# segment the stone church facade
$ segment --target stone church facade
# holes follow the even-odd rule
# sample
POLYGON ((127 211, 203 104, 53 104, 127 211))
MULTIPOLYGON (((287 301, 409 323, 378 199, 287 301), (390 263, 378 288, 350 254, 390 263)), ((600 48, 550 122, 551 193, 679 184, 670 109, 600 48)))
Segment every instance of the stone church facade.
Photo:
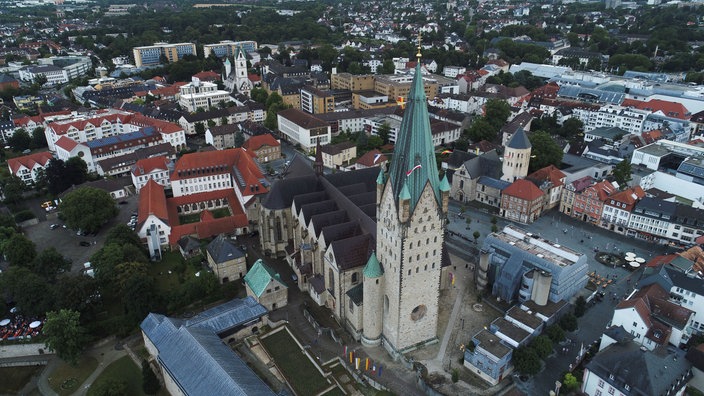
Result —
POLYGON ((309 293, 314 301, 331 309, 334 316, 353 336, 367 346, 383 346, 393 358, 437 340, 439 301, 444 269, 449 263, 444 247, 444 232, 450 188, 446 178, 439 178, 432 140, 426 101, 420 70, 416 71, 389 170, 372 168, 329 175, 323 174, 322 160, 319 154, 312 169, 297 157, 293 159, 282 180, 275 182, 266 200, 262 203, 259 220, 261 246, 267 253, 285 258, 296 274, 299 289, 309 293))

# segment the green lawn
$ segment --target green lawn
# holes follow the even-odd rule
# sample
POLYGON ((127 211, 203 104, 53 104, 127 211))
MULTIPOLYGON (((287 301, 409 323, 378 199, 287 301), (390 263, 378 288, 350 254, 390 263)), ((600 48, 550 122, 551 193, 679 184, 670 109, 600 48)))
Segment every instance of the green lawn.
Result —
POLYGON ((283 374, 297 393, 301 395, 314 395, 327 388, 329 384, 312 363, 303 353, 287 331, 279 331, 276 333, 261 339, 262 343, 283 373, 283 374))
POLYGON ((96 368, 98 364, 97 360, 92 357, 82 357, 76 366, 73 366, 68 363, 62 362, 53 372, 49 374, 49 384, 54 391, 60 395, 70 395, 80 388, 81 385, 86 379, 96 368))
POLYGON ((179 224, 184 225, 182 224, 187 224, 199 222, 200 220, 200 213, 197 213, 193 214, 179 215, 179 224))
POLYGON ((0 368, 0 377, 3 381, 0 381, 0 394, 18 394, 22 389, 30 380, 34 375, 39 375, 44 368, 44 366, 25 366, 21 367, 8 367, 0 368))
POLYGON ((162 261, 152 262, 149 265, 149 273, 155 278, 157 287, 160 292, 168 291, 177 288, 180 284, 178 273, 182 272, 185 266, 183 258, 178 250, 173 251, 166 251, 162 253, 162 261))
MULTIPOLYGON (((146 394, 142 390, 142 377, 141 368, 136 365, 129 356, 124 356, 106 367, 102 373, 98 376, 91 386, 87 393, 88 396, 96 395, 96 389, 99 389, 101 383, 105 381, 112 380, 125 381, 127 385, 125 394, 133 396, 141 396, 146 394)), ((156 395, 168 395, 168 393, 163 387, 156 395)))
POLYGON ((219 218, 231 216, 231 214, 229 208, 225 207, 221 208, 215 209, 211 211, 214 217, 215 218, 219 218))

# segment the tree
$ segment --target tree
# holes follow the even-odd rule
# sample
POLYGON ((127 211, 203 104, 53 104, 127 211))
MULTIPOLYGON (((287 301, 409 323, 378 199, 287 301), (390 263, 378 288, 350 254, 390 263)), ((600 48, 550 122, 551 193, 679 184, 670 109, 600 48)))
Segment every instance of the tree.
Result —
POLYGON ((154 279, 146 275, 140 274, 136 274, 126 280, 122 292, 122 302, 126 313, 129 318, 136 322, 143 319, 148 313, 158 307, 160 298, 155 289, 154 284, 154 279))
POLYGON ((0 274, 0 290, 3 290, 5 295, 15 302, 20 312, 28 316, 42 316, 48 311, 54 309, 55 302, 54 295, 54 289, 43 279, 39 276, 33 273, 28 268, 12 266, 6 271, 0 274))
POLYGON ((579 118, 574 117, 568 119, 564 121, 562 127, 557 129, 557 133, 561 136, 567 138, 573 138, 583 131, 583 123, 579 118))
POLYGON ((267 109, 267 114, 264 123, 265 127, 271 130, 276 130, 278 127, 278 112, 283 109, 283 105, 276 103, 267 109))
POLYGON ((273 91, 267 98, 265 104, 266 108, 269 109, 273 106, 276 105, 283 106, 284 102, 283 103, 283 99, 277 92, 273 91))
POLYGON ((23 129, 18 129, 20 130, 15 131, 13 135, 6 139, 9 146, 11 146, 13 150, 20 152, 31 148, 32 144, 32 138, 27 131, 23 129))
POLYGON ((242 131, 237 131, 235 135, 234 143, 236 148, 241 148, 245 141, 244 133, 243 135, 242 131))
POLYGON ((254 87, 250 92, 251 98, 257 102, 264 104, 267 102, 268 94, 266 90, 262 88, 260 88, 254 87))
POLYGON ((586 311, 586 299, 582 296, 578 296, 575 302, 575 304, 574 313, 577 318, 582 317, 586 311))
POLYGON ((43 133, 45 132, 43 127, 36 127, 32 132, 32 137, 31 148, 34 149, 42 148, 47 147, 47 143, 45 134, 43 133))
POLYGON ((520 373, 526 375, 535 375, 540 371, 541 365, 541 361, 534 349, 529 347, 520 347, 513 352, 513 361, 515 369, 520 373))
POLYGON ((138 235, 130 228, 124 224, 118 224, 109 230, 106 236, 105 245, 112 243, 116 244, 121 245, 129 244, 134 246, 141 247, 142 246, 141 241, 138 235))
POLYGON ((68 159, 65 163, 65 177, 68 183, 69 187, 73 185, 79 185, 83 183, 87 180, 88 173, 88 169, 87 165, 84 160, 76 156, 68 159))
POLYGON ((197 122, 194 127, 196 135, 204 135, 205 133, 205 125, 201 122, 197 122))
POLYGON ((109 193, 99 189, 91 187, 81 187, 67 194, 63 199, 59 206, 62 216, 69 227, 82 230, 88 232, 95 232, 106 222, 118 213, 115 203, 109 193))
POLYGON ((480 236, 481 235, 479 231, 474 231, 473 236, 475 240, 475 242, 477 241, 480 236))
POLYGON ((628 185, 628 183, 632 178, 632 170, 630 160, 626 158, 617 164, 613 169, 612 173, 616 182, 618 183, 621 189, 625 189, 628 185))
POLYGON ((32 268, 32 262, 36 256, 36 248, 34 243, 23 235, 18 233, 16 233, 10 238, 4 246, 4 255, 11 265, 32 268))
POLYGON ((49 247, 38 254, 31 264, 31 268, 34 273, 41 276, 46 280, 50 282, 55 281, 57 275, 62 272, 70 270, 71 266, 71 262, 63 257, 54 247, 49 247))
POLYGON ((531 150, 531 157, 529 165, 529 172, 533 172, 552 164, 559 167, 564 153, 558 144, 551 138, 549 134, 543 131, 538 131, 529 135, 529 139, 532 147, 531 150))
POLYGON ((553 349, 552 342, 548 336, 544 335, 539 335, 531 344, 531 348, 535 350, 536 354, 543 360, 551 354, 553 349))
POLYGON ((149 363, 145 359, 142 362, 142 388, 144 392, 149 395, 152 395, 157 393, 161 387, 161 385, 158 379, 151 368, 149 363))
POLYGON ((562 384, 566 391, 573 391, 579 388, 579 383, 577 379, 572 373, 568 372, 569 373, 566 373, 563 379, 562 384))
POLYGON ((560 325, 565 331, 570 332, 577 330, 578 326, 578 322, 577 318, 574 314, 570 313, 569 313, 562 317, 560 321, 560 325))
POLYGON ((485 105, 485 116, 486 120, 497 132, 505 124, 507 119, 511 112, 509 104, 506 101, 498 99, 489 99, 485 105))
POLYGON ((383 144, 388 144, 389 142, 389 137, 391 129, 388 123, 384 122, 383 122, 381 126, 379 128, 377 134, 383 141, 383 144))
POLYGON ((42 331, 46 338, 45 343, 47 347, 55 351, 58 356, 65 361, 75 365, 82 351, 86 339, 84 330, 80 324, 80 313, 75 311, 62 309, 57 312, 53 311, 47 313, 47 318, 42 331))
POLYGON ((563 341, 565 338, 565 334, 563 329, 557 325, 552 325, 546 329, 545 334, 555 343, 563 341))
POLYGON ((5 198, 5 202, 12 204, 16 204, 23 200, 23 193, 27 190, 27 186, 24 181, 15 175, 10 175, 4 182, 3 191, 5 198))
POLYGON ((498 129, 495 129, 489 121, 484 117, 476 118, 469 128, 467 135, 474 142, 478 142, 482 140, 497 141, 498 134, 497 136, 498 129))
POLYGON ((80 275, 76 276, 65 276, 58 278, 56 285, 56 306, 62 308, 77 311, 81 313, 84 323, 91 319, 95 313, 99 312, 101 300, 97 280, 91 277, 86 275, 80 275))

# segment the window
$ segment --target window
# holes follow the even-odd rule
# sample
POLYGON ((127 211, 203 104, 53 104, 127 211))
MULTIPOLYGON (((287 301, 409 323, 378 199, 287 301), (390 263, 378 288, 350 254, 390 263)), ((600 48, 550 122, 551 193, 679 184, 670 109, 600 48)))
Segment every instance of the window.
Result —
POLYGON ((615 390, 611 385, 608 390, 608 392, 610 395, 614 395, 615 391, 615 390))
POLYGON ((352 283, 355 284, 358 282, 358 274, 359 273, 356 272, 352 273, 351 280, 352 283))

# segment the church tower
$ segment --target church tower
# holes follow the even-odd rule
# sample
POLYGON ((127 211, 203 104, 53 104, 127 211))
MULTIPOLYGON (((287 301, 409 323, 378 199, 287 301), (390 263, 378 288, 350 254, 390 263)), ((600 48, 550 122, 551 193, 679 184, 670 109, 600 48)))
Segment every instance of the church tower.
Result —
POLYGON ((252 84, 248 77, 247 62, 246 55, 244 51, 240 45, 235 49, 234 62, 235 86, 237 92, 249 95, 252 88, 252 84))
POLYGON ((501 179, 508 182, 514 182, 515 180, 525 178, 528 172, 529 163, 531 155, 531 144, 523 128, 519 128, 513 135, 505 147, 502 168, 503 175, 501 179))
POLYGON ((437 329, 444 225, 450 188, 446 178, 440 180, 431 135, 427 103, 420 66, 422 62, 419 45, 415 72, 387 178, 380 175, 377 181, 379 188, 377 206, 377 233, 376 256, 384 276, 376 277, 365 277, 364 338, 368 344, 374 344, 375 330, 374 326, 377 307, 371 296, 379 292, 382 321, 381 342, 393 358, 415 347, 437 341, 437 329), (371 281, 376 282, 376 278, 383 287, 377 289, 365 284, 371 281), (370 295, 366 294, 369 287, 370 295))

